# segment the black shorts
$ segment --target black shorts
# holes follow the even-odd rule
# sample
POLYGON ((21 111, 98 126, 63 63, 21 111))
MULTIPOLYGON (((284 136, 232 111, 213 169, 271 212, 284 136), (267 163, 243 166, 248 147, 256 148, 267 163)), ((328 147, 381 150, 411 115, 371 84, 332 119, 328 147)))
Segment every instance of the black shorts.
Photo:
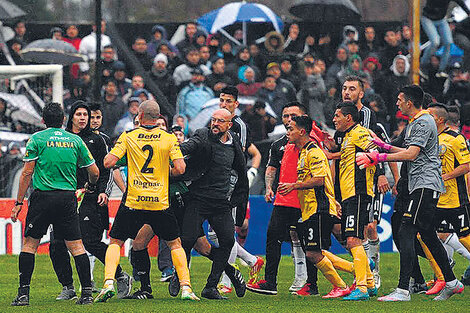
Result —
POLYGON ((61 190, 47 191, 34 190, 28 200, 29 203, 24 234, 25 237, 31 237, 37 239, 41 239, 47 232, 48 227, 52 224, 55 234, 55 238, 70 241, 82 239, 79 222, 79 217, 77 213, 77 200, 74 191, 65 191, 61 190))
POLYGON ((341 219, 342 223, 342 233, 345 238, 349 237, 353 237, 357 238, 364 239, 364 230, 365 226, 369 223, 369 213, 370 205, 372 200, 370 196, 366 195, 357 195, 347 199, 343 201, 342 206, 342 215, 341 219))
POLYGON ((103 233, 105 229, 109 228, 109 222, 107 222, 103 215, 103 211, 105 208, 98 205, 97 200, 99 195, 91 194, 86 194, 80 207, 78 212, 80 221, 80 227, 82 235, 82 240, 88 242, 101 241, 103 233))
POLYGON ((156 211, 138 210, 131 209, 125 206, 122 201, 119 208, 109 235, 112 238, 124 241, 130 238, 134 240, 137 234, 144 224, 147 224, 151 226, 153 231, 158 237, 167 241, 173 240, 179 237, 178 223, 174 214, 171 210, 160 210, 156 211))
POLYGON ((331 215, 323 213, 317 213, 312 215, 309 219, 300 224, 299 227, 301 230, 300 236, 299 236, 303 246, 306 251, 320 251, 323 249, 328 250, 331 245, 331 234, 334 223, 331 215))
POLYGON ((410 200, 405 211, 404 211, 402 219, 402 223, 410 223, 416 226, 422 230, 434 230, 434 221, 436 210, 436 208, 440 193, 436 191, 429 189, 425 188, 421 188, 413 191, 410 195, 410 200))
POLYGON ((470 225, 469 210, 470 205, 468 204, 454 209, 438 208, 436 209, 435 224, 437 228, 438 232, 451 233, 456 232, 459 237, 464 237, 470 234, 470 225))

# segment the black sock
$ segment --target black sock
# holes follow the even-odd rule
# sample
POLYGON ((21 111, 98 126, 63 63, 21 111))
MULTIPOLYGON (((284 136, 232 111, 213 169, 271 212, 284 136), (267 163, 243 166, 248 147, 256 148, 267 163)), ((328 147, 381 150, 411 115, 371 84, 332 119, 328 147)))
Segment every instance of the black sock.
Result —
POLYGON ((132 255, 136 269, 137 269, 137 273, 140 279, 141 285, 141 290, 146 292, 152 293, 152 290, 150 282, 150 269, 151 267, 150 260, 147 249, 139 250, 140 251, 133 250, 132 255))
POLYGON ((316 275, 318 274, 317 269, 313 262, 309 261, 306 257, 307 275, 307 283, 309 283, 313 285, 317 285, 318 276, 316 275))
POLYGON ((92 288, 91 281, 91 276, 89 258, 86 253, 85 253, 75 256, 74 256, 74 257, 76 269, 77 271, 82 288, 82 296, 86 294, 87 295, 91 295, 92 288))
POLYGON ((19 281, 20 289, 24 290, 25 291, 29 291, 29 288, 33 271, 34 270, 35 260, 35 254, 25 252, 21 252, 19 256, 19 281))
POLYGON ((116 270, 115 277, 116 279, 122 276, 123 275, 123 271, 121 266, 119 265, 118 265, 116 270))

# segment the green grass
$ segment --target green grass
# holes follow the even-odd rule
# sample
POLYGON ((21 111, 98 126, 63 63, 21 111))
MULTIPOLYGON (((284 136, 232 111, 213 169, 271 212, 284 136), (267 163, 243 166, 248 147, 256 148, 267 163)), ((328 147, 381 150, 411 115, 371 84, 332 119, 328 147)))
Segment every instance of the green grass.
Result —
MULTIPOLYGON (((10 303, 16 294, 18 281, 18 256, 0 256, 0 312, 24 311, 33 312, 175 312, 229 312, 233 313, 270 312, 341 312, 345 311, 354 312, 398 311, 403 312, 446 312, 450 310, 454 312, 467 312, 470 304, 470 287, 461 295, 452 297, 449 301, 441 302, 432 301, 432 297, 424 295, 412 295, 412 302, 402 303, 381 303, 373 299, 366 302, 354 303, 337 300, 324 300, 319 297, 300 298, 290 295, 288 290, 293 278, 293 265, 290 257, 283 257, 280 266, 278 289, 279 294, 275 296, 265 296, 252 293, 248 291, 245 297, 240 299, 234 295, 229 295, 229 301, 202 300, 198 303, 186 302, 168 295, 167 284, 159 281, 160 273, 157 269, 156 260, 152 258, 152 283, 155 299, 142 301, 136 300, 121 300, 113 298, 106 303, 101 303, 86 307, 78 306, 71 302, 55 302, 56 295, 62 290, 54 274, 48 256, 37 256, 36 261, 36 267, 33 275, 29 308, 10 308, 10 303)), ((398 277, 399 263, 398 254, 381 254, 381 263, 382 285, 378 295, 387 293, 396 286, 398 277)), ((192 263, 191 274, 193 286, 198 296, 202 290, 210 268, 210 262, 203 257, 194 257, 192 263)), ((457 263, 454 270, 459 279, 469 263, 466 260, 456 255, 457 263)), ((319 273, 319 286, 321 294, 325 294, 330 290, 330 286, 319 273)), ((103 266, 97 261, 95 268, 95 282, 101 282, 103 277, 103 266)), ((428 279, 432 276, 429 265, 421 261, 424 276, 428 279)), ((131 273, 131 268, 126 258, 121 258, 125 270, 131 273)), ((347 283, 351 283, 352 278, 349 274, 342 275, 347 283)), ((78 278, 74 272, 75 285, 78 291, 78 278)), ((242 268, 243 274, 247 277, 247 268, 242 268)))

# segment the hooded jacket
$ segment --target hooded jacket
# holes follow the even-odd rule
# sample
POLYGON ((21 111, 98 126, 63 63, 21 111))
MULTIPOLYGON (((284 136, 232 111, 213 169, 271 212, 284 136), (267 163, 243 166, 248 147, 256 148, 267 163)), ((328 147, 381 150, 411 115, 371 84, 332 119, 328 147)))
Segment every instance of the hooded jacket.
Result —
POLYGON ((394 74, 396 76, 408 76, 409 74, 410 69, 410 65, 409 61, 407 57, 403 55, 397 55, 393 60, 392 67, 391 65, 390 69, 394 74), (399 59, 401 59, 405 61, 405 70, 403 73, 399 73, 396 67, 396 64, 399 59))

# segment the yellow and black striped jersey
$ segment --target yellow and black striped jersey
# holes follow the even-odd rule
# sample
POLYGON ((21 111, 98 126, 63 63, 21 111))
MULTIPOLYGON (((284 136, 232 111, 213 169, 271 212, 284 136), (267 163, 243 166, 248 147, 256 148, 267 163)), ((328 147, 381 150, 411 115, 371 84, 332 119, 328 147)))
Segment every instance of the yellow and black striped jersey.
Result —
POLYGON ((341 146, 341 158, 339 162, 339 178, 342 201, 357 195, 368 195, 372 197, 374 196, 373 186, 374 176, 376 168, 374 166, 365 168, 361 170, 356 163, 356 153, 369 151, 377 147, 371 142, 369 131, 364 127, 358 124, 356 124, 345 133, 341 146))
MULTIPOLYGON (((460 165, 463 164, 470 163, 470 154, 464 136, 456 132, 446 128, 438 137, 439 141, 439 154, 442 164, 442 173, 443 175, 451 172, 460 165)), ((437 207, 442 208, 457 208, 470 202, 467 190, 467 185, 465 175, 463 175, 443 182, 446 190, 446 191, 440 195, 437 207)))
POLYGON ((324 185, 315 187, 311 189, 301 190, 297 192, 300 203, 303 221, 308 220, 310 216, 318 212, 327 212, 331 215, 337 216, 336 205, 334 194, 334 189, 332 177, 327 157, 321 149, 313 142, 308 142, 302 149, 298 160, 297 171, 297 182, 304 182, 309 180, 313 177, 324 177, 324 185))
POLYGON ((170 160, 181 159, 183 158, 177 139, 174 135, 167 132, 156 127, 151 128, 140 127, 126 132, 121 135, 110 153, 121 159, 122 157, 126 156, 128 169, 126 206, 133 209, 140 210, 166 210, 169 206, 168 194, 169 186, 169 169, 170 160))

